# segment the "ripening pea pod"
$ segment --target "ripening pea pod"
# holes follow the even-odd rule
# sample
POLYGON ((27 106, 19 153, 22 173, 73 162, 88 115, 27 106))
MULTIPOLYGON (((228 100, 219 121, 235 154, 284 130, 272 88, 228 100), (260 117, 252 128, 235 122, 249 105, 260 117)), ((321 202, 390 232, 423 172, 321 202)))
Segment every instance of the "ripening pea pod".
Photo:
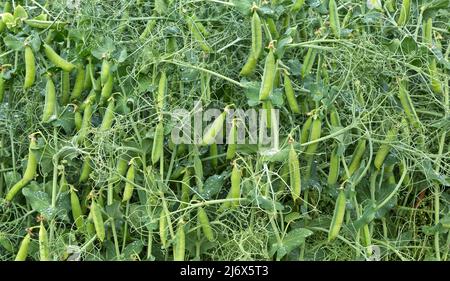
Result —
POLYGON ((164 130, 163 121, 161 120, 157 125, 155 129, 155 133, 153 143, 151 158, 152 159, 152 163, 155 164, 160 160, 163 154, 164 148, 164 130))
POLYGON ((305 57, 303 63, 301 70, 301 74, 302 78, 304 78, 310 73, 315 62, 316 56, 317 56, 317 52, 315 49, 311 48, 309 48, 305 57))
POLYGON ((300 112, 300 110, 296 99, 294 90, 292 84, 292 83, 287 73, 285 71, 284 76, 284 88, 286 96, 289 106, 291 110, 294 114, 299 114, 300 112))
POLYGON ((328 234, 328 242, 330 242, 334 240, 338 235, 340 230, 341 229, 344 218, 346 206, 346 198, 345 193, 343 189, 340 189, 338 195, 335 205, 334 214, 333 212, 333 217, 328 234))
POLYGON ((335 127, 339 127, 341 126, 341 122, 340 119, 339 114, 335 107, 334 106, 331 108, 330 115, 330 121, 331 125, 335 127))
POLYGON ((295 0, 295 1, 292 5, 290 10, 294 13, 299 11, 303 6, 305 2, 305 0, 295 0))
POLYGON ((305 122, 302 128, 301 133, 301 144, 308 142, 310 131, 311 126, 312 124, 313 118, 311 115, 305 122))
POLYGON ((294 202, 298 201, 300 199, 301 187, 301 182, 300 165, 297 154, 295 150, 292 142, 291 141, 289 152, 289 156, 288 160, 290 179, 290 184, 291 194, 294 202))
POLYGON ((210 159, 211 167, 216 168, 217 168, 218 164, 218 145, 216 143, 212 143, 209 149, 209 153, 211 160, 210 159))
POLYGON ((432 91, 437 94, 442 94, 444 93, 441 81, 440 81, 438 72, 437 63, 435 58, 432 58, 429 66, 430 70, 430 83, 432 91))
POLYGON ((156 100, 156 104, 158 112, 160 112, 163 110, 164 106, 164 101, 167 94, 167 83, 168 85, 167 79, 166 72, 162 72, 161 76, 159 80, 158 90, 156 100))
POLYGON ((195 14, 194 14, 191 16, 193 21, 194 21, 197 26, 198 30, 205 36, 208 36, 209 34, 209 33, 203 24, 200 22, 195 14))
POLYGON ((272 92, 275 78, 277 65, 273 51, 273 48, 270 48, 267 56, 265 62, 264 70, 262 80, 259 96, 259 101, 267 100, 269 96, 272 92))
POLYGON ((395 179, 394 172, 395 164, 390 164, 385 167, 384 174, 385 178, 387 178, 387 183, 391 185, 396 185, 396 181, 395 179))
POLYGON ((76 139, 79 144, 83 142, 86 138, 90 128, 91 128, 91 120, 93 111, 92 106, 92 102, 93 101, 89 100, 85 103, 85 105, 81 127, 78 132, 76 139))
POLYGON ((206 130, 202 139, 202 145, 209 145, 213 143, 218 135, 218 134, 222 132, 224 123, 226 118, 226 115, 228 111, 228 107, 226 107, 222 113, 218 116, 210 126, 207 131, 206 130))
POLYGON ((143 31, 139 37, 140 40, 143 40, 147 38, 148 36, 152 31, 156 25, 156 23, 157 23, 155 19, 152 19, 147 22, 146 26, 143 31))
POLYGON ((4 98, 5 92, 5 80, 3 76, 3 70, 1 70, 0 75, 0 103, 2 103, 4 98))
POLYGON ((386 0, 385 3, 385 8, 391 13, 395 12, 396 10, 396 0, 386 0))
POLYGON ((389 154, 391 147, 392 142, 396 140, 397 136, 397 129, 396 127, 392 127, 387 133, 384 142, 380 147, 377 152, 374 161, 374 166, 379 170, 382 166, 387 155, 389 154))
POLYGON ((180 209, 184 209, 186 207, 190 200, 190 182, 191 176, 189 167, 184 169, 184 174, 181 183, 181 200, 180 209))
POLYGON ((57 113, 57 112, 56 89, 52 78, 51 75, 47 75, 46 91, 44 109, 43 108, 42 122, 45 123, 49 122, 55 119, 56 119, 57 113))
POLYGON ((166 214, 163 208, 160 213, 159 222, 159 234, 161 242, 162 247, 163 249, 167 248, 168 245, 167 244, 168 233, 167 232, 168 228, 167 223, 166 214))
POLYGON ((252 49, 251 54, 257 59, 259 58, 262 52, 263 37, 262 36, 262 29, 261 20, 256 9, 253 12, 251 23, 252 37, 252 49))
POLYGON ((48 234, 43 223, 43 221, 40 222, 39 233, 39 245, 40 261, 48 261, 50 260, 49 247, 48 234))
POLYGON ((114 78, 112 74, 110 75, 109 75, 106 82, 103 86, 101 91, 101 95, 100 102, 102 104, 106 103, 106 101, 108 101, 112 94, 114 83, 114 78))
POLYGON ((78 64, 76 68, 77 68, 77 72, 75 80, 74 85, 71 96, 71 100, 79 100, 81 97, 83 90, 84 87, 85 73, 84 67, 80 64, 78 64))
POLYGON ((257 64, 257 59, 253 53, 250 53, 247 60, 245 64, 241 70, 239 74, 241 76, 246 76, 246 77, 250 76, 255 72, 257 64))
POLYGON ((65 71, 62 71, 61 74, 61 99, 60 101, 63 106, 67 105, 69 103, 70 99, 70 73, 65 71))
POLYGON ((36 71, 36 66, 35 57, 32 49, 30 45, 26 45, 25 48, 25 75, 23 87, 26 90, 32 87, 35 81, 36 71))
POLYGON ((272 123, 272 111, 273 107, 271 101, 269 100, 265 100, 267 101, 263 101, 262 106, 262 107, 265 111, 266 115, 266 125, 270 130, 272 123))
POLYGON ((397 25, 400 26, 405 26, 408 21, 410 16, 411 4, 411 0, 403 0, 402 3, 402 4, 399 17, 397 21, 397 25))
POLYGON ((329 13, 330 27, 333 33, 336 38, 340 38, 340 24, 338 11, 337 6, 335 0, 330 0, 329 3, 329 13))
POLYGON ((70 194, 71 210, 73 219, 78 230, 82 230, 84 227, 84 221, 83 214, 79 198, 77 194, 75 189, 72 186, 70 189, 70 194))
POLYGON ((27 166, 24 174, 21 180, 20 180, 10 189, 5 198, 8 201, 12 201, 12 200, 17 193, 19 191, 25 186, 32 180, 33 180, 37 173, 37 168, 38 160, 34 150, 38 147, 37 146, 36 140, 34 136, 30 136, 31 141, 29 147, 27 166))
POLYGON ((209 241, 213 241, 214 239, 214 233, 212 228, 210 224, 208 216, 205 210, 201 207, 199 207, 198 210, 197 214, 198 224, 201 226, 203 233, 205 236, 209 241))
POLYGON ((432 41, 432 30, 433 24, 432 17, 427 18, 429 19, 423 21, 422 28, 422 33, 423 43, 429 46, 431 46, 433 42, 432 41))
POLYGON ((114 116, 115 102, 113 97, 111 97, 108 102, 108 106, 105 111, 101 125, 99 129, 100 132, 104 132, 108 131, 111 127, 113 123, 114 119, 114 116))
MULTIPOLYGON (((317 119, 313 120, 311 126, 309 134, 309 142, 315 141, 321 137, 321 130, 322 122, 320 118, 315 118, 317 119)), ((318 147, 319 142, 314 142, 316 143, 309 144, 305 150, 306 156, 310 157, 314 155, 318 147)))
POLYGON ((408 92, 407 85, 407 79, 403 79, 398 82, 399 86, 398 97, 405 112, 407 118, 409 122, 414 128, 419 129, 421 124, 418 117, 414 106, 408 92))
POLYGON ((279 38, 279 35, 278 30, 277 30, 275 21, 271 18, 270 17, 266 19, 267 26, 273 40, 275 40, 279 38))
POLYGON ((226 157, 227 160, 230 160, 234 158, 236 153, 237 139, 237 123, 236 119, 233 119, 232 122, 232 126, 230 130, 229 136, 227 140, 228 140, 228 144, 227 148, 226 157))
POLYGON ((78 111, 78 107, 75 111, 74 116, 75 129, 77 133, 80 130, 82 126, 82 124, 83 117, 80 111, 79 109, 78 111))
POLYGON ((92 214, 92 218, 97 236, 98 239, 102 242, 104 241, 105 237, 105 229, 104 222, 102 214, 101 207, 93 200, 91 204, 90 213, 92 214))
POLYGON ((358 142, 356 147, 353 153, 351 161, 349 166, 348 167, 348 175, 345 173, 342 178, 344 181, 350 177, 359 169, 362 158, 366 150, 366 140, 365 138, 361 138, 358 142))
POLYGON ((91 160, 89 156, 86 156, 84 159, 82 166, 80 175, 79 179, 79 183, 83 183, 87 182, 92 171, 92 169, 91 160))
POLYGON ((61 56, 57 54, 51 46, 46 43, 44 43, 44 50, 47 57, 54 65, 60 68, 65 71, 70 72, 75 68, 75 65, 74 65, 61 57, 61 56))
POLYGON ((124 189, 122 202, 128 202, 131 198, 133 194, 134 189, 135 171, 135 165, 133 160, 131 160, 127 171, 126 178, 127 180, 125 184, 125 189, 124 189))
POLYGON ((28 251, 31 240, 31 234, 29 233, 28 232, 22 240, 19 249, 15 258, 15 261, 25 261, 28 255, 28 251))
POLYGON ((104 86, 107 82, 109 78, 111 75, 111 63, 105 56, 102 60, 101 70, 100 75, 100 81, 102 86, 104 86))
POLYGON ((208 53, 212 52, 212 49, 207 42, 200 31, 198 25, 192 18, 188 18, 187 21, 188 28, 190 31, 192 35, 199 45, 200 47, 204 52, 208 53))
POLYGON ((327 182, 329 186, 334 186, 337 182, 339 176, 340 170, 340 161, 341 163, 340 155, 338 155, 338 146, 335 146, 331 154, 330 159, 329 173, 328 175, 327 182))
POLYGON ((203 190, 203 179, 204 175, 203 168, 203 164, 200 158, 200 152, 199 152, 197 147, 194 147, 194 154, 193 158, 194 166, 195 179, 199 190, 201 193, 203 190))
MULTIPOLYGON (((239 199, 240 197, 241 187, 240 189, 241 181, 241 175, 242 173, 236 163, 234 163, 231 175, 231 188, 229 194, 229 199, 239 199)), ((233 208, 239 207, 240 203, 236 200, 231 202, 230 201, 230 206, 233 208)))
POLYGON ((181 221, 177 228, 176 234, 173 251, 174 261, 184 261, 185 257, 185 236, 184 223, 182 222, 181 221))
POLYGON ((92 60, 89 56, 88 60, 88 64, 87 64, 84 72, 85 74, 83 85, 83 90, 89 90, 92 88, 93 84, 93 78, 92 80, 95 71, 94 69, 95 67, 93 63, 92 64, 92 60))

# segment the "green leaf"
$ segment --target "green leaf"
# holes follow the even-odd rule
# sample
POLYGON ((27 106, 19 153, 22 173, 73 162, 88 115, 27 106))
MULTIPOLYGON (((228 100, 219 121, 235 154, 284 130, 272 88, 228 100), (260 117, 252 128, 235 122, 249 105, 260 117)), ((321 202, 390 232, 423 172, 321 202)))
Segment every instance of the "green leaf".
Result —
POLYGON ((50 219, 54 217, 57 212, 56 208, 52 208, 50 197, 46 192, 42 191, 42 186, 34 182, 27 187, 23 188, 22 192, 25 197, 30 204, 33 210, 43 215, 46 219, 50 219))
POLYGON ((127 245, 123 251, 123 253, 125 260, 136 260, 136 259, 142 250, 143 249, 143 245, 142 241, 138 240, 136 240, 127 245))
POLYGON ((313 233, 312 231, 304 228, 298 228, 291 230, 283 239, 280 245, 277 243, 271 246, 276 249, 277 255, 276 259, 279 260, 289 253, 293 250, 304 244, 306 238, 312 235, 313 233))
POLYGON ((275 106, 279 107, 283 106, 284 102, 283 95, 284 97, 284 95, 283 91, 279 88, 275 89, 275 91, 274 89, 269 97, 274 107, 275 106))
POLYGON ((19 51, 23 49, 24 48, 24 44, 23 39, 19 37, 19 38, 14 36, 10 34, 7 35, 3 38, 5 45, 9 48, 15 51, 19 51))
POLYGON ((260 195, 256 197, 256 199, 258 206, 264 209, 269 211, 273 211, 275 210, 280 211, 284 210, 284 206, 280 203, 267 198, 263 196, 260 195))
POLYGON ((15 19, 17 19, 24 20, 28 18, 28 15, 26 11, 21 5, 17 5, 14 10, 14 15, 13 15, 15 19))
POLYGON ((245 15, 250 15, 251 11, 252 4, 254 0, 232 0, 231 3, 233 3, 235 8, 241 13, 245 15))
POLYGON ((222 174, 218 175, 213 175, 208 178, 207 179, 204 183, 203 189, 204 188, 203 192, 200 193, 201 197, 205 199, 211 199, 214 195, 218 194, 223 186, 228 174, 225 170, 222 174))

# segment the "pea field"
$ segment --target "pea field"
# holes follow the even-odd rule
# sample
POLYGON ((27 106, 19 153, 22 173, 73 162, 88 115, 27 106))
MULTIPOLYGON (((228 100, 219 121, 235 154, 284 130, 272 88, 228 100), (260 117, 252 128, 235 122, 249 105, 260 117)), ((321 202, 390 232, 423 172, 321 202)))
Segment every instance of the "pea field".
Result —
POLYGON ((450 0, 4 0, 0 3, 0 261, 402 261, 449 261, 450 239, 450 0), (215 112, 214 119, 196 113, 215 112))

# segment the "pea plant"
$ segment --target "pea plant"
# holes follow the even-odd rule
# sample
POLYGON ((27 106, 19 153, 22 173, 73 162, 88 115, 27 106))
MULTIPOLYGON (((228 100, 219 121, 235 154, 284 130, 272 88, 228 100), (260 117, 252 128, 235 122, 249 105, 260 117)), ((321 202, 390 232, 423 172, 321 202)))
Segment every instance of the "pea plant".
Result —
POLYGON ((157 0, 77 1, 57 0, 5 0, 0 4, 0 260, 32 261, 99 260, 229 261, 356 260, 449 260, 450 240, 450 82, 450 0, 157 0), (211 118, 197 114, 204 109, 217 113, 211 118), (271 143, 258 141, 267 133, 271 143), (186 131, 179 129, 180 120, 187 124, 186 131), (183 138, 173 137, 182 132, 183 138))

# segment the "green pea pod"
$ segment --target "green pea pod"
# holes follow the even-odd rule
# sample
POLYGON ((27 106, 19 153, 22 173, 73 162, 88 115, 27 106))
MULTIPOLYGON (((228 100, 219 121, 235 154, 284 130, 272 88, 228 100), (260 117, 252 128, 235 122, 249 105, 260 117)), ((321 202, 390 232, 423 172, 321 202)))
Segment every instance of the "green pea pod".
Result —
POLYGON ((409 0, 403 0, 400 12, 400 15, 397 21, 398 26, 403 26, 408 22, 410 14, 411 7, 411 1, 409 0))
POLYGON ((330 114, 330 122, 332 126, 337 127, 341 126, 341 124, 339 114, 336 109, 335 107, 332 107, 330 114))
MULTIPOLYGON (((236 163, 233 167, 231 175, 231 187, 229 195, 230 200, 231 199, 239 199, 241 190, 240 191, 241 177, 241 170, 237 167, 236 163)), ((240 203, 236 200, 237 201, 232 201, 230 205, 233 207, 239 207, 240 203)))
POLYGON ((84 159, 83 163, 79 179, 79 183, 84 183, 88 181, 90 173, 92 172, 91 160, 89 156, 88 156, 84 159))
POLYGON ((72 100, 78 100, 81 96, 84 87, 85 73, 84 67, 82 65, 78 65, 77 68, 77 73, 73 89, 71 97, 72 100))
POLYGON ((39 231, 39 245, 40 261, 49 261, 50 259, 49 250, 49 246, 48 235, 47 231, 44 226, 43 222, 41 220, 39 231))
POLYGON ((164 106, 164 101, 166 96, 167 90, 167 77, 165 72, 163 72, 160 77, 158 89, 156 102, 158 111, 160 112, 163 110, 164 106))
POLYGON ((286 97, 290 108, 293 113, 298 114, 300 113, 300 111, 295 95, 291 80, 287 74, 285 74, 284 77, 284 85, 286 97))
POLYGON ((91 59, 89 57, 88 61, 89 60, 88 64, 86 66, 85 73, 85 77, 83 85, 83 90, 89 90, 92 88, 93 80, 93 74, 95 70, 94 71, 94 66, 91 59))
POLYGON ((198 224, 200 225, 205 236, 209 241, 213 241, 214 239, 214 234, 207 215, 206 211, 201 207, 199 207, 198 210, 197 216, 198 220, 198 224))
POLYGON ((44 44, 44 50, 47 57, 54 65, 68 72, 72 71, 75 67, 76 66, 64 59, 59 55, 55 52, 51 46, 45 43, 44 44))
POLYGON ((423 43, 431 46, 432 42, 432 23, 433 25, 432 18, 430 17, 425 21, 424 19, 423 24, 422 30, 423 34, 422 36, 423 38, 423 43))
POLYGON ((151 159, 152 157, 152 163, 155 164, 159 161, 163 154, 164 146, 164 130, 163 123, 161 120, 156 127, 155 130, 155 134, 153 143, 152 152, 151 159))
POLYGON ((252 34, 252 52, 251 52, 255 57, 256 59, 259 58, 262 52, 262 32, 261 21, 259 16, 256 10, 253 13, 251 24, 252 34))
POLYGON ((337 10, 337 6, 335 0, 330 0, 329 3, 329 13, 330 27, 333 33, 336 38, 340 38, 340 28, 339 15, 337 10))
POLYGON ((126 175, 127 181, 125 184, 125 188, 124 190, 122 202, 126 202, 130 200, 133 194, 134 188, 135 170, 134 163, 130 163, 130 165, 129 167, 126 175))
POLYGON ((28 251, 31 239, 31 237, 29 233, 22 239, 22 240, 17 254, 15 258, 15 261, 25 261, 28 255, 28 251))
POLYGON ((76 132, 80 131, 80 130, 82 126, 82 121, 83 117, 80 111, 78 110, 76 110, 74 114, 74 119, 76 132))
POLYGON ((70 99, 70 73, 65 71, 62 71, 61 76, 61 103, 62 105, 66 105, 69 103, 70 99))
POLYGON ((329 186, 332 186, 336 184, 339 176, 340 166, 340 157, 337 153, 337 145, 333 150, 331 154, 330 161, 329 173, 328 175, 327 182, 329 186))
POLYGON ((104 241, 105 237, 105 228, 100 206, 95 202, 93 201, 91 205, 91 210, 92 218, 97 236, 98 239, 102 242, 104 241))
POLYGON ((262 80, 262 82, 259 95, 259 99, 260 101, 267 100, 269 96, 272 92, 275 78, 276 70, 276 62, 273 50, 271 47, 265 61, 265 65, 262 80))
POLYGON ((257 59, 253 53, 250 53, 250 54, 245 64, 241 70, 240 73, 241 76, 246 76, 246 77, 250 76, 255 72, 257 64, 257 59))
POLYGON ((84 227, 84 223, 83 214, 80 202, 75 190, 72 188, 70 191, 70 196, 71 206, 72 216, 76 226, 77 226, 77 229, 82 230, 84 227))
POLYGON ((102 123, 99 129, 100 132, 104 132, 108 131, 111 127, 114 120, 114 115, 115 103, 114 98, 111 97, 109 100, 108 105, 108 107, 107 107, 103 117, 102 123))
MULTIPOLYGON (((321 136, 321 129, 322 123, 320 119, 318 118, 313 121, 312 120, 311 128, 309 136, 309 142, 314 141, 320 138, 321 136)), ((316 151, 318 147, 318 142, 311 144, 307 147, 305 152, 307 156, 313 156, 316 151)))
POLYGON ((194 38, 200 46, 203 51, 207 53, 213 52, 212 51, 212 50, 208 43, 206 41, 203 36, 199 30, 198 26, 190 17, 187 21, 187 23, 188 27, 194 38))
POLYGON ((25 45, 25 73, 24 84, 23 86, 25 90, 26 90, 32 87, 35 81, 36 71, 35 61, 35 57, 32 49, 29 45, 25 45))
POLYGON ((111 97, 113 89, 114 79, 113 75, 109 75, 107 80, 105 84, 103 86, 101 92, 101 104, 103 104, 111 97))
POLYGON ((442 94, 444 93, 443 89, 442 84, 439 78, 437 65, 436 60, 434 57, 432 60, 431 58, 430 69, 430 77, 431 83, 430 81, 432 91, 437 94, 442 94))
POLYGON ((45 101, 42 119, 42 122, 45 123, 49 122, 55 119, 57 114, 56 109, 57 104, 56 99, 56 91, 54 83, 52 78, 49 74, 47 78, 45 101))
POLYGON ((180 206, 181 209, 185 208, 190 200, 190 181, 191 177, 190 170, 189 168, 185 168, 185 171, 182 179, 181 186, 181 199, 182 203, 180 206))
POLYGON ((35 150, 37 146, 35 137, 31 137, 31 142, 30 142, 28 155, 27 166, 24 174, 21 180, 14 185, 9 191, 7 194, 5 199, 8 201, 12 201, 12 200, 17 193, 19 191, 25 186, 32 180, 33 180, 37 173, 37 168, 38 160, 34 151, 35 150))
POLYGON ((204 134, 202 141, 203 146, 204 145, 208 145, 212 144, 215 140, 216 136, 221 132, 222 132, 224 121, 225 123, 226 114, 227 110, 224 110, 214 121, 209 128, 204 134))
POLYGON ((271 18, 267 18, 266 22, 267 24, 268 29, 272 37, 272 39, 278 39, 279 37, 279 33, 278 33, 275 21, 271 18))
POLYGON ((385 139, 385 143, 381 145, 377 152, 375 157, 374 162, 375 167, 379 170, 382 166, 386 157, 389 153, 391 148, 391 144, 397 137, 397 129, 393 126, 388 132, 385 139))
POLYGON ((313 119, 313 118, 311 115, 305 122, 302 128, 301 133, 301 142, 302 144, 308 142, 309 136, 310 131, 313 119))
POLYGON ((236 120, 233 120, 232 122, 232 126, 230 130, 230 134, 229 134, 227 150, 226 155, 226 159, 229 160, 233 159, 235 156, 236 152, 237 132, 237 127, 236 120))
POLYGON ((291 143, 289 152, 288 165, 289 163, 290 185, 292 197, 294 202, 300 199, 301 187, 301 181, 300 166, 298 157, 296 152, 292 143, 291 143))
POLYGON ((176 238, 175 236, 174 256, 174 261, 184 261, 185 255, 185 235, 184 226, 185 225, 181 224, 177 227, 176 238))
POLYGON ((86 103, 85 101, 85 106, 83 115, 82 124, 80 129, 78 132, 77 141, 79 144, 83 142, 86 138, 88 133, 91 126, 91 122, 92 112, 93 111, 92 107, 92 103, 89 99, 86 103))
POLYGON ((403 79, 403 80, 399 81, 399 87, 398 96, 410 124, 417 129, 420 128, 420 122, 408 92, 407 85, 407 80, 403 79))
POLYGON ((338 235, 340 230, 341 229, 344 218, 346 206, 346 199, 344 190, 340 189, 336 202, 332 221, 330 227, 328 235, 328 241, 330 242, 334 240, 338 235))
POLYGON ((27 19, 23 21, 29 26, 33 28, 42 29, 46 29, 50 28, 53 29, 60 30, 66 26, 67 24, 66 22, 56 21, 39 20, 35 19, 27 19))
POLYGON ((2 103, 4 99, 5 91, 5 80, 3 76, 3 72, 0 72, 0 103, 2 103))
POLYGON ((315 49, 311 48, 309 48, 305 57, 301 70, 301 74, 302 78, 305 78, 311 71, 314 64, 316 58, 317 52, 315 49))
POLYGON ((108 80, 111 75, 111 64, 108 59, 104 58, 102 61, 101 71, 100 76, 101 85, 105 85, 106 84, 108 80))
POLYGON ((218 147, 216 143, 212 143, 210 147, 209 152, 211 160, 210 161, 211 165, 213 168, 217 168, 218 162, 218 147))
POLYGON ((202 192, 203 190, 203 179, 204 175, 203 170, 203 165, 199 155, 199 152, 197 147, 195 147, 194 150, 194 155, 193 159, 194 163, 194 169, 195 177, 198 187, 199 191, 202 192))
POLYGON ((305 2, 305 0, 296 0, 291 7, 291 12, 298 12, 303 6, 305 2))
POLYGON ((349 166, 348 167, 348 177, 346 173, 343 176, 343 180, 345 180, 352 176, 355 172, 359 169, 362 158, 366 150, 366 139, 362 138, 358 141, 358 143, 353 153, 351 161, 349 166))
POLYGON ((164 250, 167 246, 167 235, 168 237, 167 228, 167 221, 166 217, 165 212, 163 209, 160 214, 159 221, 159 234, 161 242, 162 248, 164 248, 164 250))

